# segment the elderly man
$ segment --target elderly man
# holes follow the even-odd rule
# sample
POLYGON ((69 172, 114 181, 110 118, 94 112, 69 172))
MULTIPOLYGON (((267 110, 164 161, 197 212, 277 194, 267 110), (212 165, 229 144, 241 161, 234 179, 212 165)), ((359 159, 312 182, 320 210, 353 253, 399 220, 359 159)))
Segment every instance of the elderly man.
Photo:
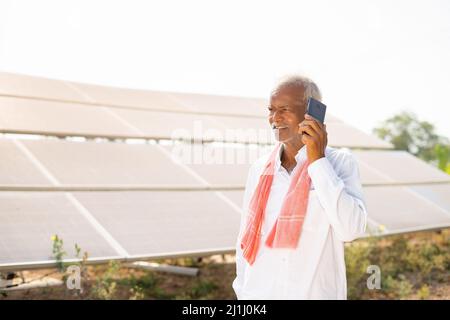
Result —
POLYGON ((236 249, 236 277, 232 285, 238 299, 346 299, 347 295, 344 243, 355 239, 365 232, 367 213, 362 191, 357 163, 348 149, 336 149, 327 146, 326 126, 305 113, 309 96, 321 101, 321 94, 316 84, 305 77, 293 76, 282 81, 271 93, 268 119, 276 137, 277 145, 271 153, 258 159, 249 170, 243 203, 243 213, 236 249))

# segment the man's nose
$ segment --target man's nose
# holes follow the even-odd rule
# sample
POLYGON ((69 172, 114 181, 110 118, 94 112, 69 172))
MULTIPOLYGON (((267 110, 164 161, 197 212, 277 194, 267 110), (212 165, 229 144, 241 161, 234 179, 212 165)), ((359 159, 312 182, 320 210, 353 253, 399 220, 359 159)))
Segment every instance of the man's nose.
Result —
POLYGON ((273 111, 275 112, 273 113, 272 118, 273 122, 278 123, 279 123, 283 120, 282 113, 277 111, 273 111))

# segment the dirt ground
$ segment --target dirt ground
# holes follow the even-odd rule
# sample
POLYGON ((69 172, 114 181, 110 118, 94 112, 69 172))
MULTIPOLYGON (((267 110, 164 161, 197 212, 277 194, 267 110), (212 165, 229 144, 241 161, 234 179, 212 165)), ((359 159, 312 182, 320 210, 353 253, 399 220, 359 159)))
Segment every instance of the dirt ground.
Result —
MULTIPOLYGON (((86 280, 82 282, 83 294, 76 290, 68 290, 65 285, 12 291, 3 291, 0 299, 125 299, 217 299, 234 300, 235 296, 231 284, 235 276, 235 266, 232 255, 204 258, 200 260, 190 259, 164 260, 163 262, 175 265, 198 267, 200 273, 196 276, 186 276, 154 271, 141 270, 120 266, 113 276, 108 276, 111 266, 102 265, 88 267, 86 280)), ((428 287, 429 292, 426 299, 450 299, 450 283, 435 282, 428 287)), ((21 274, 26 280, 37 279, 47 275, 50 278, 63 280, 63 275, 55 269, 35 270, 25 271, 21 274)), ((362 298, 367 299, 390 299, 395 298, 379 289, 362 298)), ((409 299, 421 299, 420 295, 415 292, 404 298, 409 299)), ((17 278, 15 282, 21 282, 17 278)))
MULTIPOLYGON (((10 291, 1 291, 0 299, 127 299, 222 299, 231 300, 235 298, 231 285, 235 275, 234 255, 222 255, 197 259, 197 258, 162 260, 158 262, 174 265, 200 268, 197 276, 180 275, 164 272, 143 270, 121 266, 116 270, 112 276, 107 275, 112 268, 106 265, 87 266, 87 275, 82 281, 83 294, 76 290, 68 290, 65 285, 10 291), (141 295, 132 295, 137 291, 141 291, 141 295), (114 289, 110 290, 113 283, 114 289)), ((63 274, 56 269, 26 270, 20 274, 28 281, 41 278, 46 279, 50 278, 64 281, 63 274)), ((22 279, 16 278, 14 283, 21 283, 22 279)))
MULTIPOLYGON (((14 279, 14 284, 20 284, 24 279, 27 283, 34 280, 47 280, 59 281, 60 285, 25 289, 11 291, 0 289, 0 299, 184 299, 219 299, 232 300, 236 298, 231 286, 235 276, 235 256, 231 254, 196 258, 184 258, 153 261, 162 264, 195 268, 199 270, 197 276, 180 275, 158 271, 131 268, 129 264, 121 264, 112 261, 108 264, 91 266, 81 265, 82 269, 81 286, 83 291, 68 289, 66 285, 68 274, 57 269, 31 270, 15 273, 18 277, 14 279)), ((382 237, 372 237, 355 241, 346 245, 345 253, 348 293, 349 299, 441 299, 450 300, 450 229, 382 237), (381 290, 371 290, 367 289, 367 277, 366 266, 379 265, 382 271, 381 290)))

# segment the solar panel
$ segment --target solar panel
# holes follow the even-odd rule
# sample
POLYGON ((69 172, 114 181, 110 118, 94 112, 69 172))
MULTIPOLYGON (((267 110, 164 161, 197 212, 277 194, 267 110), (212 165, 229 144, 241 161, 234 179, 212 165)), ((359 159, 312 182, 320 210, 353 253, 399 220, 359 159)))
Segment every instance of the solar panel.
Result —
MULTIPOLYGON (((171 156, 182 161, 196 173, 211 184, 226 185, 244 185, 249 166, 260 156, 270 151, 272 147, 258 148, 247 146, 238 148, 232 147, 221 147, 205 144, 179 144, 171 146, 161 146, 145 144, 127 144, 87 142, 83 143, 59 140, 26 140, 22 142, 45 167, 56 176, 59 181, 64 184, 141 184, 194 185, 199 184, 198 180, 182 170, 171 156), (161 170, 175 174, 162 175, 161 170), (161 152, 161 148, 166 149, 166 156, 161 152)), ((363 151, 353 150, 352 153, 357 157, 362 184, 377 184, 427 182, 444 182, 450 180, 446 174, 405 152, 399 151, 363 151), (414 168, 411 172, 402 168, 414 168)), ((1 165, 3 184, 45 184, 49 181, 30 163, 12 140, 0 138, 0 147, 4 152, 6 159, 1 165), (27 172, 26 176, 21 172, 27 172)))
POLYGON ((6 95, 26 97, 33 97, 47 99, 52 99, 70 101, 76 101, 80 102, 87 101, 81 94, 72 89, 64 83, 64 81, 35 77, 24 75, 0 72, 0 95, 6 95))
MULTIPOLYGON (((187 165, 211 184, 239 184, 244 186, 250 164, 261 156, 271 152, 273 146, 255 148, 250 145, 239 147, 224 147, 205 144, 201 145, 164 146, 170 154, 187 154, 184 161, 191 161, 187 165)), ((362 184, 366 185, 379 184, 407 184, 420 182, 424 183, 428 182, 433 183, 450 182, 450 176, 421 160, 403 151, 385 150, 350 150, 357 160, 362 184)))
POLYGON ((225 128, 229 130, 227 135, 225 131, 224 135, 228 138, 224 141, 236 141, 240 142, 261 143, 265 144, 270 143, 274 143, 275 139, 269 124, 268 120, 263 118, 249 118, 239 117, 221 116, 217 116, 215 119, 222 124, 225 128))
MULTIPOLYGON (((171 92, 129 89, 50 79, 25 75, 0 72, 0 95, 20 97, 68 101, 76 103, 98 104, 108 106, 114 106, 127 108, 140 108, 150 110, 161 110, 179 112, 193 112, 209 114, 239 115, 266 118, 268 101, 264 98, 257 98, 233 96, 208 95, 204 94, 171 92)), ((338 122, 342 121, 327 113, 326 122, 338 122)))
POLYGON ((30 184, 37 185, 48 185, 50 182, 29 160, 25 154, 19 149, 14 141, 9 139, 0 139, 0 152, 2 159, 0 162, 0 185, 11 185, 13 186, 30 184))
POLYGON ((450 182, 450 176, 420 159, 413 156, 405 151, 394 150, 390 151, 374 150, 367 151, 353 150, 352 152, 360 164, 362 174, 365 181, 373 183, 380 182, 401 182, 405 183, 424 182, 439 182, 446 181, 450 182))
MULTIPOLYGON (((450 212, 444 208, 437 205, 428 198, 415 192, 413 188, 397 186, 385 187, 369 187, 364 189, 364 194, 370 218, 380 223, 386 227, 387 233, 398 233, 410 231, 424 230, 434 228, 450 227, 450 212)), ((450 184, 445 186, 444 194, 448 197, 450 196, 450 184)))
MULTIPOLYGON (((364 187, 363 191, 369 216, 367 232, 367 236, 381 234, 395 234, 405 232, 417 231, 438 228, 450 227, 450 216, 449 203, 447 199, 450 199, 450 184, 439 186, 422 186, 402 187, 398 186, 390 187, 364 187)), ((223 194, 231 200, 238 206, 242 206, 243 196, 243 190, 241 191, 222 191, 223 194)))
MULTIPOLYGON (((267 120, 262 118, 254 118, 231 116, 212 116, 161 112, 130 110, 122 110, 114 109, 112 111, 125 121, 131 127, 137 128, 140 132, 146 136, 171 139, 175 137, 194 137, 199 138, 203 137, 205 140, 253 143, 264 143, 262 144, 274 143, 274 136, 267 120)), ((391 148, 392 146, 388 143, 342 123, 334 122, 327 125, 329 145, 339 147, 376 148, 391 148)))
POLYGON ((143 184, 166 185, 202 185, 199 181, 172 161, 170 157, 166 156, 157 145, 137 144, 83 142, 84 143, 55 140, 30 140, 22 142, 26 147, 60 184, 79 184, 83 185, 96 184, 109 185, 122 184, 139 185, 143 184))
POLYGON ((137 108, 173 111, 190 111, 192 108, 187 107, 173 99, 166 93, 164 92, 118 88, 87 84, 70 82, 69 85, 77 90, 85 96, 89 101, 110 106, 117 106, 137 108))
POLYGON ((331 122, 327 123, 328 143, 331 146, 340 147, 357 148, 374 149, 378 148, 383 149, 391 149, 393 145, 376 137, 368 134, 360 130, 343 123, 337 123, 331 122))
POLYGON ((223 116, 201 115, 185 113, 174 113, 150 111, 124 110, 115 109, 111 110, 131 126, 136 128, 146 136, 170 139, 181 137, 209 140, 218 141, 261 143, 270 143, 274 141, 272 132, 266 119, 260 118, 255 118, 232 116, 223 116))
POLYGON ((53 260, 51 235, 57 234, 63 240, 67 258, 75 258, 75 251, 74 246, 76 242, 84 251, 88 251, 91 258, 119 257, 117 253, 94 228, 79 212, 75 205, 70 201, 64 193, 40 192, 8 192, 2 191, 0 195, 0 210, 1 214, 0 233, 0 269, 6 265, 37 264, 53 260))
POLYGON ((18 98, 0 97, 0 107, 2 115, 0 119, 0 132, 27 133, 32 133, 54 135, 90 136, 111 137, 141 137, 138 134, 114 116, 110 114, 106 108, 79 104, 34 100, 18 98))
POLYGON ((240 214, 224 202, 213 192, 193 191, 191 192, 101 192, 75 193, 75 196, 89 211, 127 251, 132 256, 156 256, 176 254, 180 252, 203 252, 226 250, 232 250, 238 230, 240 214))
POLYGON ((257 98, 239 97, 225 96, 211 95, 187 93, 177 93, 173 92, 168 94, 181 104, 193 110, 206 113, 227 114, 243 115, 261 117, 265 117, 267 112, 267 103, 266 99, 257 98))
POLYGON ((249 148, 226 148, 203 145, 195 146, 189 146, 177 146, 181 150, 177 153, 173 146, 165 146, 167 151, 176 155, 179 153, 185 155, 184 160, 186 165, 210 184, 213 185, 236 185, 245 186, 247 176, 250 165, 250 158, 252 154, 256 157, 258 156, 257 150, 254 151, 249 148))
POLYGON ((409 187, 417 196, 425 198, 427 201, 432 203, 441 208, 442 208, 448 212, 450 212, 450 183, 446 184, 432 185, 411 186, 409 187))
MULTIPOLYGON (((268 99, 262 98, 253 98, 233 96, 206 95, 204 94, 180 93, 170 93, 168 94, 184 105, 187 106, 193 110, 206 113, 212 113, 226 115, 240 115, 251 116, 261 118, 267 121, 268 110, 267 109, 269 103, 268 99)), ((340 122, 342 121, 330 114, 327 114, 326 118, 326 122, 340 122)))
MULTIPOLYGON (((0 107, 4 116, 0 121, 0 132, 23 133, 32 133, 65 136, 69 135, 76 136, 118 138, 148 138, 159 139, 190 138, 219 141, 261 143, 265 144, 275 142, 267 120, 266 102, 264 99, 193 94, 172 93, 114 88, 43 79, 0 73, 0 94, 13 95, 6 97, 0 97, 0 107), (31 99, 22 97, 35 97, 41 99, 64 100, 64 102, 31 99)), ((390 144, 352 128, 346 125, 331 115, 327 115, 327 123, 330 145, 364 148, 391 148, 390 144)))
POLYGON ((220 122, 210 116, 185 113, 177 113, 150 111, 129 110, 121 109, 112 109, 110 110, 131 127, 136 128, 139 132, 148 137, 167 139, 194 138, 198 140, 213 138, 214 134, 218 135, 217 141, 225 140, 222 133, 225 128, 220 122))
POLYGON ((222 191, 222 194, 228 198, 239 207, 242 208, 243 204, 244 190, 235 190, 231 191, 222 191))
MULTIPOLYGON (((240 217, 235 207, 241 208, 243 190, 215 192, 202 191, 180 192, 75 192, 75 198, 127 252, 126 258, 135 259, 149 257, 175 256, 194 252, 201 253, 232 250, 240 217), (222 194, 234 203, 234 207, 227 204, 218 194, 222 194), (201 232, 207 229, 211 232, 201 236, 201 232)), ((93 237, 100 237, 65 197, 63 193, 41 192, 1 192, 2 228, 1 255, 5 258, 0 262, 4 265, 15 265, 26 264, 33 265, 32 261, 50 262, 48 250, 51 245, 50 241, 43 241, 56 232, 64 239, 69 247, 76 242, 95 257, 114 256, 118 259, 125 258, 106 245, 104 240, 87 241, 93 237), (41 240, 35 255, 28 252, 29 248, 34 247, 37 238, 41 240), (72 234, 68 232, 81 226, 88 234, 78 233, 72 234), (33 237, 18 237, 25 230, 33 237), (55 217, 56 212, 65 212, 64 218, 55 217), (91 243, 102 244, 101 248, 92 248, 91 243), (17 255, 10 256, 19 249, 23 251, 17 255), (41 226, 33 221, 42 221, 41 226)), ((386 234, 450 226, 449 184, 444 185, 433 185, 380 187, 372 186, 363 189, 371 220, 369 223, 375 227, 381 224, 385 227, 386 234)), ((78 145, 83 146, 87 143, 52 141, 27 141, 23 143, 41 161, 39 154, 33 146, 38 146, 43 153, 47 146, 60 162, 59 154, 64 154, 64 148, 58 149, 60 144, 66 148, 78 145), (51 146, 58 145, 57 149, 51 146)), ((213 179, 208 175, 215 170, 206 172, 191 166, 201 177, 207 177, 207 181, 212 183, 225 182, 213 179)), ((80 159, 73 155, 77 153, 76 147, 72 154, 76 161, 80 159)), ((146 144, 138 147, 154 147, 146 144)), ((225 177, 231 172, 224 170, 225 177)), ((129 149, 136 146, 123 145, 129 149)), ((241 173, 246 173, 243 165, 241 173)), ((126 148, 120 148, 123 154, 126 148)), ((70 167, 65 171, 71 171, 70 167)))
MULTIPOLYGON (((243 194, 249 166, 260 156, 272 150, 273 137, 266 118, 265 100, 261 99, 121 89, 0 73, 0 131, 5 132, 104 137, 173 139, 174 131, 180 130, 204 139, 212 138, 218 141, 256 142, 259 146, 216 143, 185 144, 174 141, 172 145, 138 144, 87 141, 77 142, 53 139, 27 140, 0 139, 0 151, 3 155, 0 167, 0 207, 0 269, 52 264, 50 235, 57 234, 63 238, 71 258, 75 242, 90 253, 93 261, 112 259, 135 259, 232 252, 238 231, 243 194), (44 186, 49 189, 78 186, 89 192, 20 191, 34 186, 44 186), (147 187, 146 191, 117 191, 120 186, 147 187), (257 137, 225 135, 227 133, 246 133, 246 129, 256 131, 257 137), (215 186, 218 191, 200 190, 215 186)), ((346 124, 331 115, 327 115, 328 143, 334 147, 350 147, 357 160, 369 215, 369 226, 376 230, 382 224, 387 234, 445 227, 450 226, 450 181, 447 175, 405 152, 392 150, 392 145, 346 124)))

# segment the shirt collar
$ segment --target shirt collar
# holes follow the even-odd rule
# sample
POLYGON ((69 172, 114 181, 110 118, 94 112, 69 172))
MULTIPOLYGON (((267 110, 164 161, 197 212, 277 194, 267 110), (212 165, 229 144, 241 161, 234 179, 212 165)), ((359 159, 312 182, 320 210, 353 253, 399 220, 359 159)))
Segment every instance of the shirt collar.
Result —
MULTIPOLYGON (((299 150, 296 155, 295 157, 297 164, 305 160, 307 156, 306 153, 306 145, 303 145, 299 150)), ((277 171, 280 169, 281 165, 281 157, 284 147, 284 146, 282 143, 281 146, 278 151, 275 164, 275 171, 277 171)))

